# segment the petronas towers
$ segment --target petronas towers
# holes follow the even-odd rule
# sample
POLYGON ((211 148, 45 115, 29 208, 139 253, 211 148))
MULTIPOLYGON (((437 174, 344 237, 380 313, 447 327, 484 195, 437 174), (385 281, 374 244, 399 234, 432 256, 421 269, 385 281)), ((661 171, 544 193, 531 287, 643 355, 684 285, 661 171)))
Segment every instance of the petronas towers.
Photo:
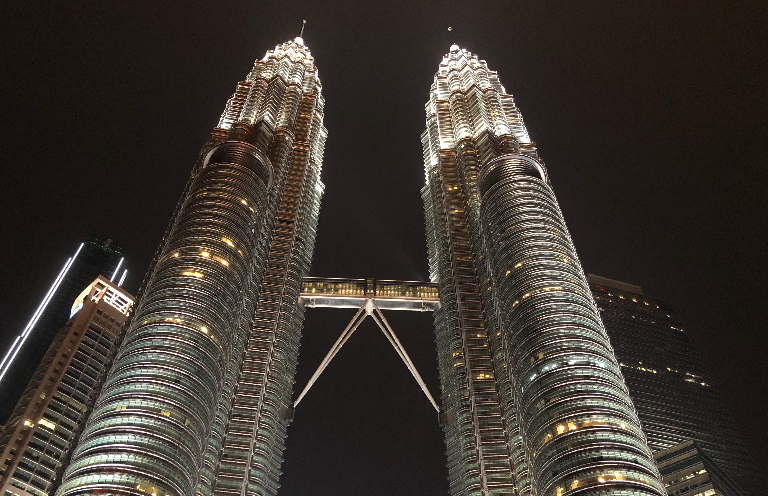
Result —
MULTIPOLYGON (((278 490, 304 314, 299 296, 303 278, 309 275, 323 186, 319 179, 327 130, 323 126, 324 99, 312 55, 300 37, 271 49, 237 87, 209 141, 204 145, 133 311, 132 319, 57 492, 61 495, 114 494, 143 496, 274 495, 278 490)), ((454 44, 438 68, 426 107, 426 130, 422 135, 426 180, 423 195, 431 277, 439 286, 440 306, 434 313, 450 493, 454 495, 665 495, 664 490, 542 162, 512 98, 483 60, 454 44)))

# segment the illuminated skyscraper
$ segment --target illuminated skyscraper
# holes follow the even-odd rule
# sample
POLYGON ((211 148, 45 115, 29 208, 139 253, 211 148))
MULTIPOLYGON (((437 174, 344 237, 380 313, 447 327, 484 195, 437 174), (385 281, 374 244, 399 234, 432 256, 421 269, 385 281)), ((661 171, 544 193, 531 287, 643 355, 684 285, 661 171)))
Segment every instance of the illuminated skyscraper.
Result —
POLYGON ((13 408, 56 335, 69 318, 72 303, 82 290, 101 274, 111 278, 118 286, 122 285, 127 272, 122 247, 111 239, 89 238, 86 242, 82 243, 64 265, 52 283, 27 325, 13 343, 5 355, 0 366, 0 398, 5 399, 0 405, 0 423, 6 423, 13 408))
POLYGON ((476 56, 454 44, 438 68, 426 107, 427 129, 422 136, 427 184, 422 191, 425 206, 431 277, 439 283, 441 307, 435 314, 435 320, 451 494, 533 494, 539 496, 578 494, 664 495, 664 489, 566 227, 545 168, 527 132, 512 96, 507 94, 496 75, 476 56))
POLYGON ((71 318, 57 334, 13 411, 10 421, 0 436, 0 494, 7 496, 45 496, 51 494, 59 472, 67 463, 78 434, 86 420, 88 409, 106 373, 109 361, 122 336, 122 327, 133 303, 133 297, 103 276, 98 276, 70 305, 71 318))
POLYGON ((268 51, 236 89, 210 139, 203 148, 142 291, 126 337, 66 471, 59 493, 68 495, 101 493, 146 495, 275 494, 287 422, 281 412, 290 402, 303 316, 298 300, 302 277, 307 275, 313 249, 322 187, 319 178, 326 132, 322 124, 324 102, 313 58, 300 37, 268 51))

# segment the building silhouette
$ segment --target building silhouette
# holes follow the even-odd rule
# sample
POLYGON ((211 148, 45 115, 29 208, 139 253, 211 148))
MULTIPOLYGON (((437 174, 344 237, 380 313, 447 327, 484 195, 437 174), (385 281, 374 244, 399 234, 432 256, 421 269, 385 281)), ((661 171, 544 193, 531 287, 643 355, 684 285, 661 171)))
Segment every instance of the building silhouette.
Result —
POLYGON ((237 87, 211 137, 203 147, 139 297, 131 325, 65 474, 58 493, 67 495, 102 493, 143 495, 273 494, 277 491, 287 418, 279 413, 290 403, 304 309, 298 303, 302 278, 307 275, 313 249, 322 185, 319 180, 326 131, 322 124, 324 101, 312 56, 300 36, 269 51, 237 87))
POLYGON ((588 278, 599 310, 617 357, 651 449, 657 453, 672 450, 681 443, 695 442, 697 450, 732 479, 738 487, 750 494, 762 494, 766 486, 743 440, 736 424, 692 343, 670 304, 644 295, 641 287, 590 274, 588 278))
POLYGON ((0 370, 0 398, 5 399, 0 404, 0 424, 6 423, 14 407, 54 338, 69 318, 72 303, 84 289, 100 274, 105 275, 121 285, 127 273, 123 247, 111 239, 92 237, 79 246, 75 252, 67 261, 49 288, 47 293, 27 325, 4 356, 0 370))
POLYGON ((14 409, 8 423, 0 436, 0 494, 7 496, 45 496, 52 493, 58 476, 66 465, 80 430, 85 423, 92 401, 98 393, 111 359, 122 337, 122 328, 133 303, 133 297, 103 276, 98 276, 70 305, 71 317, 56 335, 14 409))

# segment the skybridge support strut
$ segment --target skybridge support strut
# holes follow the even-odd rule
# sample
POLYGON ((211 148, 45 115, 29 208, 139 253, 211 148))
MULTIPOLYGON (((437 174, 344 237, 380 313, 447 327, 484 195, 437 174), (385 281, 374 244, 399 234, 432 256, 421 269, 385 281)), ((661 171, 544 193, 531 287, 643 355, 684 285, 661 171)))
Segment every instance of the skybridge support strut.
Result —
POLYGON ((370 315, 377 324, 415 379, 436 411, 440 414, 440 410, 410 358, 373 298, 366 298, 365 302, 358 310, 332 347, 295 401, 284 414, 287 419, 292 420, 295 409, 328 365, 366 317, 370 315))

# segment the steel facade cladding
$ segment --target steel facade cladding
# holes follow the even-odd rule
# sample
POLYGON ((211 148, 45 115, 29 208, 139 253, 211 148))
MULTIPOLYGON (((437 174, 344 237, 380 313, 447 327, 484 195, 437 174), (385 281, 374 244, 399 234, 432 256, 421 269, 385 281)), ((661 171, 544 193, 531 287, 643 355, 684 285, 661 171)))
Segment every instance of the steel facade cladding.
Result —
MULTIPOLYGON (((257 269, 259 297, 254 310, 249 334, 239 361, 239 368, 233 371, 231 382, 235 384, 226 416, 227 424, 220 451, 208 450, 217 459, 212 488, 214 494, 277 494, 288 421, 283 412, 291 403, 304 311, 299 301, 303 277, 308 275, 314 245, 323 186, 319 178, 327 130, 322 126, 324 104, 317 72, 309 49, 298 39, 281 45, 255 64, 245 83, 240 83, 219 124, 223 127, 242 104, 239 119, 256 124, 259 120, 260 137, 275 168, 274 184, 265 216, 265 233, 259 247, 262 263, 257 269)), ((198 494, 210 494, 201 478, 198 494)))
POLYGON ((149 486, 158 494, 190 494, 197 481, 200 457, 206 445, 233 342, 232 334, 240 334, 241 289, 249 284, 252 259, 258 239, 258 230, 272 166, 253 146, 231 140, 214 149, 192 186, 137 312, 66 474, 62 489, 64 494, 91 492, 99 488, 135 492, 149 486))
POLYGON ((671 449, 680 443, 691 440, 742 489, 750 494, 764 494, 766 484, 748 451, 727 406, 717 390, 698 354, 688 338, 684 325, 680 323, 673 308, 665 302, 644 295, 641 288, 589 274, 590 287, 619 362, 650 447, 655 452, 671 449))
POLYGON ((267 52, 244 81, 239 83, 208 143, 203 148, 149 275, 143 284, 133 322, 68 469, 59 494, 113 493, 142 495, 274 494, 277 490, 287 422, 281 415, 282 406, 290 403, 303 315, 298 299, 311 259, 323 186, 319 178, 327 129, 322 126, 324 101, 313 58, 300 37, 267 52))
POLYGON ((455 44, 440 64, 427 106, 427 131, 422 135, 427 183, 423 191, 432 279, 439 282, 441 305, 435 316, 443 406, 449 419, 445 429, 451 494, 531 494, 559 496, 566 494, 664 494, 664 490, 566 228, 544 168, 513 101, 484 62, 455 44))

